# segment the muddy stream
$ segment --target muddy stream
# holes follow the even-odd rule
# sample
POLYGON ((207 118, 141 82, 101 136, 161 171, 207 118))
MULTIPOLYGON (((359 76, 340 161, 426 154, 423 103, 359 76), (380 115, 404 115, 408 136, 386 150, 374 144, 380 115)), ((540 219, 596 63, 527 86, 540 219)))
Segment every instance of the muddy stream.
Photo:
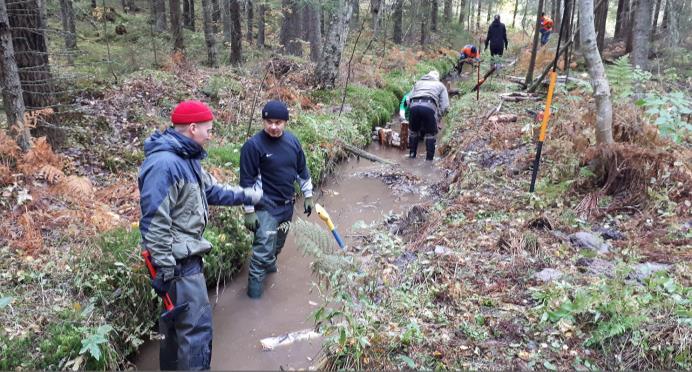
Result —
MULTIPOLYGON (((311 276, 310 257, 304 257, 297 248, 293 231, 291 231, 278 262, 278 273, 267 276, 263 297, 255 301, 246 296, 247 266, 221 289, 208 292, 213 308, 214 339, 211 368, 218 370, 272 370, 312 367, 323 342, 319 338, 278 347, 271 351, 263 351, 260 340, 310 328, 314 325, 309 316, 320 306, 320 300, 311 276)), ((333 174, 316 192, 318 202, 327 209, 348 246, 354 237, 353 225, 359 221, 369 223, 382 221, 387 214, 400 212, 430 197, 430 186, 442 177, 442 171, 432 162, 425 161, 425 147, 423 142, 419 143, 418 158, 410 159, 406 157, 406 152, 374 142, 365 150, 400 165, 393 167, 353 157, 341 163, 333 174)), ((142 346, 133 361, 138 369, 149 370, 159 369, 159 341, 151 341, 142 346)), ((309 218, 302 213, 302 202, 297 201, 293 218, 308 218, 312 222, 324 226, 314 212, 309 218)), ((392 128, 398 132, 398 119, 392 128)))

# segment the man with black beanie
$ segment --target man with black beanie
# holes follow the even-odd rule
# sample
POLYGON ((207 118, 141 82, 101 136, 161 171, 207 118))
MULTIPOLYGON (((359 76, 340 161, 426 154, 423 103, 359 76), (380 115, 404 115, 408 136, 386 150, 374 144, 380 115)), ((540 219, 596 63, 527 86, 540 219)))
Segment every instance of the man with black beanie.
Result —
POLYGON ((500 22, 500 15, 495 15, 494 19, 489 27, 487 35, 485 42, 485 49, 487 50, 490 44, 491 56, 495 56, 497 55, 502 56, 504 49, 508 47, 508 41, 506 32, 506 28, 504 24, 500 22))
POLYGON ((277 272, 277 257, 284 245, 293 213, 294 199, 294 181, 298 182, 304 197, 304 211, 309 217, 314 207, 312 182, 302 147, 298 139, 291 133, 284 130, 289 117, 288 107, 282 102, 273 100, 267 103, 262 110, 263 130, 258 132, 242 146, 240 158, 240 185, 247 187, 260 187, 263 191, 263 196, 257 205, 245 205, 245 226, 254 233, 252 248, 252 256, 250 262, 247 295, 252 298, 260 298, 263 291, 263 282, 267 274, 277 272))

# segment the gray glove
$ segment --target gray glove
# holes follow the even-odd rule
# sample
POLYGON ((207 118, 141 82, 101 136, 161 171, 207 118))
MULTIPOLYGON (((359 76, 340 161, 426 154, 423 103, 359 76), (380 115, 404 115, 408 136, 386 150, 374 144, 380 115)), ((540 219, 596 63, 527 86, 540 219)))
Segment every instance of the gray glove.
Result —
POLYGON ((255 205, 259 202, 262 197, 263 193, 262 189, 256 186, 252 186, 254 187, 248 187, 243 189, 244 194, 247 202, 248 198, 249 200, 251 205, 255 205))

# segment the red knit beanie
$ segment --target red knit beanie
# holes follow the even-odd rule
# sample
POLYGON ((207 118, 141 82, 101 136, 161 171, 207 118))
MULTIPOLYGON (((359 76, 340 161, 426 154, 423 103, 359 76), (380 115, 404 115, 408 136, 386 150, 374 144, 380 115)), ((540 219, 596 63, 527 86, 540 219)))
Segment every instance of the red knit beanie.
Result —
POLYGON ((173 109, 171 116, 171 120, 174 125, 183 125, 195 123, 202 123, 210 121, 214 118, 212 111, 205 103, 194 100, 188 100, 180 103, 173 109))

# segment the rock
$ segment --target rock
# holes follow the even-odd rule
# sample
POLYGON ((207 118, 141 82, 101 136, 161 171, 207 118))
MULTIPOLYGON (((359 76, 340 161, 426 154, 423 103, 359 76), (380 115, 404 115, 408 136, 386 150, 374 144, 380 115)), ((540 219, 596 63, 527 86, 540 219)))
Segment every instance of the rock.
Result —
POLYGON ((533 277, 538 280, 544 282, 550 282, 558 279, 563 276, 563 273, 555 269, 550 268, 546 268, 540 271, 541 272, 534 273, 533 277))
POLYGON ((576 265, 581 272, 589 273, 595 275, 604 275, 610 277, 614 276, 615 268, 614 264, 608 261, 601 259, 596 259, 583 257, 577 260, 576 265))
POLYGON ((663 271, 667 271, 670 269, 670 265, 666 264, 650 262, 646 262, 634 266, 634 270, 629 276, 641 281, 658 272, 663 271))
POLYGON ((605 240, 624 240, 625 236, 619 231, 613 228, 601 227, 598 228, 593 231, 600 233, 601 237, 605 240))
POLYGON ((607 243, 605 243, 599 238, 590 233, 581 231, 583 232, 578 232, 569 236, 570 243, 577 248, 580 248, 592 250, 600 254, 604 254, 608 253, 610 249, 610 245, 607 243))
POLYGON ((451 254, 451 251, 447 248, 443 246, 437 245, 436 245, 434 249, 434 253, 437 255, 447 255, 451 254))

